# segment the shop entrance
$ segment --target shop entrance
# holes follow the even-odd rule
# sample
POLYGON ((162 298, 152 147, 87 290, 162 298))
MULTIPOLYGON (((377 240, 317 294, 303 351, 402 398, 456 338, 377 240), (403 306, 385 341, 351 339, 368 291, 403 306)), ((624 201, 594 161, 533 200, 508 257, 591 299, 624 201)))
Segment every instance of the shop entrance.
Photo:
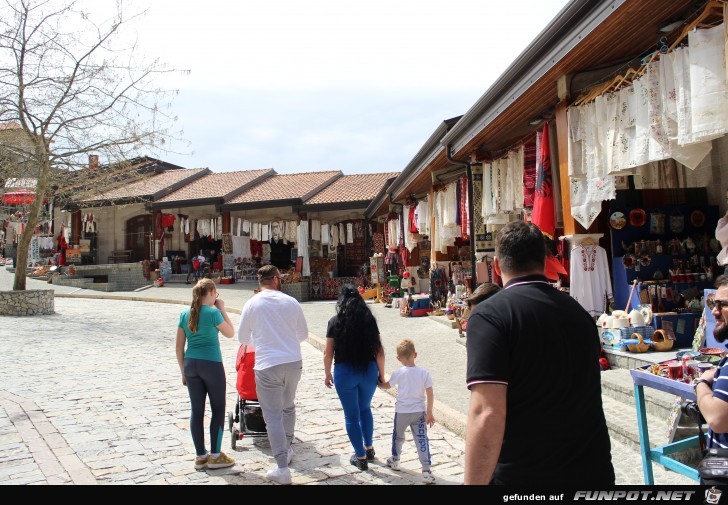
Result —
POLYGON ((126 221, 126 249, 131 250, 131 261, 139 261, 150 258, 150 239, 153 229, 152 215, 147 214, 135 217, 126 221))

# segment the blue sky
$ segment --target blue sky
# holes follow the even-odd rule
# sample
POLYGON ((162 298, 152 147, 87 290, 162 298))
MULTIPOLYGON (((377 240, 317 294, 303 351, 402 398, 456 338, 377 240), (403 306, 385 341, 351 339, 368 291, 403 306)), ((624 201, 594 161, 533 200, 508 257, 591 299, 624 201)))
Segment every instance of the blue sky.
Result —
POLYGON ((176 153, 149 153, 184 167, 208 167, 216 172, 249 169, 273 168, 279 173, 340 169, 347 174, 402 170, 443 120, 465 113, 568 2, 564 0, 505 2, 465 0, 434 1, 374 0, 268 0, 264 2, 169 0, 149 0, 149 11, 136 28, 142 51, 174 68, 191 70, 189 77, 175 72, 165 84, 180 90, 171 107, 189 145, 177 141, 170 146, 176 153))

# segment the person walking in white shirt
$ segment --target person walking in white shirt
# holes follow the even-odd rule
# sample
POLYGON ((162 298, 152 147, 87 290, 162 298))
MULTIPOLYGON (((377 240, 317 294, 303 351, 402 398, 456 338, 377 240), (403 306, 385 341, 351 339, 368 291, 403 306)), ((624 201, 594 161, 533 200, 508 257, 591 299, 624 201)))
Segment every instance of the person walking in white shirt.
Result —
POLYGON ((254 369, 258 399, 265 421, 272 454, 278 464, 267 472, 266 479, 282 484, 292 484, 291 474, 288 467, 293 457, 293 442, 296 416, 295 395, 302 372, 302 357, 300 344, 308 338, 308 328, 301 306, 295 298, 281 292, 281 274, 274 265, 266 265, 258 270, 259 292, 246 302, 242 310, 238 331, 238 338, 241 344, 252 345, 256 353, 254 369))

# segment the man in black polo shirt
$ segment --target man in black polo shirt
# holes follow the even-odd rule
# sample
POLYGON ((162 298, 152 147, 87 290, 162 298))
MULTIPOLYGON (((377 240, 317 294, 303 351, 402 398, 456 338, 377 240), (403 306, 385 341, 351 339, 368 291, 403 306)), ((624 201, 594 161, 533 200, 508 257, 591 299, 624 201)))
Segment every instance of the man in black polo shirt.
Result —
POLYGON ((611 458, 611 446, 602 405, 599 360, 600 346, 595 322, 576 300, 551 286, 544 275, 545 242, 539 227, 520 221, 508 223, 497 235, 494 269, 503 279, 505 288, 477 306, 470 315, 467 334, 467 385, 471 392, 470 408, 467 422, 464 484, 485 484, 528 485, 564 483, 601 486, 614 484, 615 476, 611 458))

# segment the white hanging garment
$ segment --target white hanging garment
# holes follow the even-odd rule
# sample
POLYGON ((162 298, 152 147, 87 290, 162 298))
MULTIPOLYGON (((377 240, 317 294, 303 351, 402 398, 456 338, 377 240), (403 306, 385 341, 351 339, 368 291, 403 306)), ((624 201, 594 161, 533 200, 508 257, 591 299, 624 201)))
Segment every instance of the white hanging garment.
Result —
POLYGON ((339 243, 339 228, 337 224, 333 224, 332 226, 331 237, 331 246, 335 248, 338 247, 339 243))
POLYGON ((329 224, 322 224, 321 227, 320 231, 321 237, 321 244, 324 245, 328 245, 330 242, 330 228, 329 224))
POLYGON ((297 243, 299 244, 298 251, 298 257, 303 257, 301 274, 304 278, 310 276, 309 252, 308 249, 309 225, 308 220, 301 220, 297 232, 297 243))
POLYGON ((726 54, 724 37, 725 33, 724 23, 714 27, 697 30, 692 30, 688 33, 690 72, 692 131, 693 142, 697 142, 715 139, 728 132, 728 88, 726 80, 726 54))
MULTIPOLYGON (((524 176, 525 152, 525 148, 523 144, 520 147, 513 151, 512 164, 512 178, 514 181, 514 210, 518 211, 523 210, 525 198, 525 187, 523 182, 524 176)), ((468 196, 466 191, 466 203, 467 217, 469 220, 469 209, 470 207, 467 200, 468 196)))
POLYGON ((251 232, 251 222, 247 220, 243 220, 243 232, 249 235, 251 232))
POLYGON ((394 249, 398 247, 398 234, 399 222, 398 218, 392 218, 387 221, 387 248, 394 249))
POLYGON ((241 218, 237 218, 237 231, 236 235, 238 236, 242 236, 242 220, 241 218))
POLYGON ((417 214, 417 223, 418 229, 421 235, 430 235, 430 221, 429 202, 429 198, 426 199, 419 201, 417 205, 416 216, 417 214))
POLYGON ((321 225, 320 220, 314 219, 315 220, 311 220, 311 236, 312 240, 315 240, 320 241, 321 239, 321 225))
POLYGON ((267 242, 270 240, 269 231, 269 223, 266 223, 262 225, 261 230, 261 241, 263 242, 267 242))
POLYGON ((354 240, 353 233, 353 223, 347 223, 346 226, 346 238, 347 244, 353 244, 354 240))
POLYGON ((605 249, 597 245, 578 245, 571 250, 570 273, 570 295, 579 302, 582 307, 593 316, 598 316, 607 310, 606 299, 612 297, 611 279, 609 273, 607 255, 605 249))
POLYGON ((456 221, 456 217, 458 212, 457 191, 455 183, 451 183, 446 186, 444 193, 445 197, 443 204, 445 205, 442 212, 442 220, 445 225, 455 225, 456 221))
MULTIPOLYGON (((586 177, 585 161, 582 153, 583 145, 584 129, 581 117, 582 107, 571 106, 567 110, 568 134, 568 172, 570 177, 582 178, 586 177)), ((537 148, 537 157, 539 152, 537 148)), ((484 183, 484 192, 485 190, 485 181, 484 183)))
POLYGON ((344 244, 346 239, 345 229, 345 225, 342 221, 338 224, 339 230, 339 242, 340 244, 344 244))
POLYGON ((217 233, 217 239, 222 239, 223 233, 223 220, 221 216, 217 218, 217 229, 216 227, 217 233))
POLYGON ((678 137, 677 86, 674 71, 674 53, 669 53, 661 56, 658 63, 659 67, 661 87, 661 97, 663 108, 663 114, 662 118, 664 131, 668 138, 668 142, 671 158, 693 170, 697 167, 712 149, 712 141, 699 142, 682 146, 679 142, 678 137))
POLYGON ((287 221, 285 231, 286 240, 290 243, 295 243, 297 239, 297 225, 298 225, 297 221, 287 221))

